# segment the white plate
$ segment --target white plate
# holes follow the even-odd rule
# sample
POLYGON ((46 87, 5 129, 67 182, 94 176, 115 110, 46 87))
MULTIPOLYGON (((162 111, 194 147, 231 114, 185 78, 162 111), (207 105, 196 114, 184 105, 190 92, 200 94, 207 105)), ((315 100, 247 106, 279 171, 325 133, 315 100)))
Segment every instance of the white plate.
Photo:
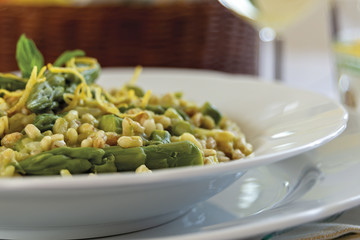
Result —
MULTIPOLYGON (((286 158, 317 147, 334 138, 345 129, 348 115, 341 105, 325 96, 308 91, 301 90, 283 85, 260 81, 256 77, 228 74, 213 71, 181 69, 153 68, 145 68, 137 83, 145 90, 150 89, 157 94, 182 91, 185 99, 194 101, 199 104, 209 101, 215 105, 225 115, 239 123, 250 142, 255 146, 255 158, 240 161, 242 168, 252 167, 286 158)), ((119 86, 130 80, 133 73, 133 68, 126 68, 120 69, 116 68, 106 70, 98 82, 101 86, 119 86)), ((228 165, 229 169, 233 167, 228 165)))
MULTIPOLYGON (((175 218, 191 208, 194 204, 205 200, 223 190, 243 175, 247 169, 277 161, 317 147, 331 140, 344 130, 347 120, 347 113, 340 105, 325 97, 314 93, 288 88, 284 86, 261 82, 254 78, 224 74, 208 71, 160 69, 145 69, 139 81, 139 85, 159 93, 183 90, 186 99, 194 100, 200 104, 206 101, 212 102, 225 114, 239 123, 255 148, 255 157, 219 165, 160 170, 150 175, 121 174, 103 175, 95 177, 80 176, 64 179, 56 177, 37 177, 18 179, 6 179, 0 181, 0 238, 53 238, 54 234, 66 238, 78 238, 102 236, 138 230, 157 225, 175 218)), ((104 70, 99 84, 107 86, 120 86, 130 79, 132 72, 128 69, 104 70)))
POLYGON ((189 213, 171 222, 158 227, 134 233, 100 239, 109 240, 134 239, 180 239, 185 240, 189 239, 206 240, 229 239, 260 239, 271 232, 278 231, 305 223, 330 217, 360 204, 360 190, 358 186, 360 181, 360 115, 352 115, 349 121, 349 125, 343 134, 334 140, 316 149, 289 159, 250 170, 239 180, 221 193, 205 202, 197 204, 189 213))

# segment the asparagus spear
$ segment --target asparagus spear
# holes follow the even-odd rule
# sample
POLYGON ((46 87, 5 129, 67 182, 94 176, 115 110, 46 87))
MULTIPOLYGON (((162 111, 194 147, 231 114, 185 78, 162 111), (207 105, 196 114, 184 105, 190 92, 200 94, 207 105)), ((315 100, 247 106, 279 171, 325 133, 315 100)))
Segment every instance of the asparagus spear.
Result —
POLYGON ((110 147, 102 149, 92 148, 73 148, 63 147, 55 149, 32 156, 14 165, 19 173, 33 175, 58 175, 62 169, 67 169, 73 174, 77 174, 89 172, 95 172, 100 173, 105 172, 128 171, 134 171, 140 166, 144 164, 150 169, 155 169, 197 165, 203 165, 203 159, 200 150, 192 143, 188 141, 178 142, 140 147, 129 148, 115 147, 110 147))
POLYGON ((154 169, 169 168, 187 166, 199 165, 203 165, 203 160, 201 152, 194 144, 188 141, 180 141, 182 142, 166 143, 168 144, 151 145, 143 147, 126 148, 122 148, 117 146, 113 147, 104 148, 105 156, 113 155, 115 158, 115 164, 118 171, 135 171, 137 167, 144 164, 150 169, 154 169))
POLYGON ((86 172, 90 169, 92 165, 87 159, 83 159, 71 158, 67 156, 63 155, 54 155, 50 153, 45 153, 43 154, 39 154, 19 162, 20 169, 22 169, 18 171, 25 173, 29 175, 58 175, 62 169, 67 169, 73 174, 77 174, 86 172))
POLYGON ((99 164, 99 165, 94 164, 92 167, 92 172, 97 173, 106 173, 117 172, 117 169, 115 163, 115 157, 112 155, 108 156, 110 157, 105 157, 103 160, 103 164, 99 164))
POLYGON ((136 96, 139 97, 143 97, 144 95, 144 91, 142 90, 143 89, 137 86, 128 84, 129 85, 124 86, 129 90, 133 90, 134 91, 136 96))
POLYGON ((121 134, 122 132, 122 121, 123 119, 117 116, 109 114, 110 115, 103 115, 100 119, 98 128, 105 131, 106 132, 115 132, 121 134))
POLYGON ((99 76, 101 69, 100 65, 98 64, 97 63, 94 67, 83 71, 81 73, 84 77, 87 83, 88 84, 92 84, 96 81, 99 76))
POLYGON ((216 125, 217 124, 221 121, 222 115, 213 105, 208 102, 207 102, 202 106, 201 110, 204 115, 208 115, 208 116, 212 117, 216 125))
POLYGON ((149 110, 157 114, 164 114, 166 110, 166 108, 162 106, 158 105, 148 105, 144 108, 147 110, 149 110))
MULTIPOLYGON (((46 81, 36 84, 33 88, 31 92, 27 101, 26 105, 28 109, 35 113, 41 113, 48 112, 52 110, 57 110, 59 106, 64 102, 63 97, 64 93, 73 93, 77 86, 81 81, 78 77, 73 74, 53 73, 47 72, 45 76, 46 77, 46 81)), ((95 63, 94 67, 85 70, 80 73, 84 76, 86 82, 89 84, 93 84, 98 77, 100 70, 100 65, 95 63)))
POLYGON ((62 75, 56 74, 50 74, 52 73, 46 75, 46 81, 39 83, 35 84, 32 90, 26 103, 28 109, 35 113, 40 113, 50 111, 58 108, 60 104, 63 100, 63 96, 65 89, 65 79, 62 75))
POLYGON ((0 76, 0 89, 5 89, 10 91, 14 91, 20 89, 24 89, 26 85, 26 81, 20 78, 12 77, 9 76, 9 77, 2 74, 0 76))
POLYGON ((73 174, 78 174, 88 172, 91 168, 93 163, 102 163, 102 156, 104 155, 104 151, 102 149, 92 148, 72 148, 62 147, 38 154, 30 157, 22 161, 14 166, 18 168, 18 172, 27 174, 32 175, 58 175, 62 169, 67 169, 73 174))
POLYGON ((148 140, 148 145, 153 145, 169 143, 171 142, 170 140, 171 136, 169 132, 165 130, 155 130, 151 133, 150 138, 149 142, 148 140))
POLYGON ((194 128, 190 123, 186 121, 181 120, 176 122, 175 122, 173 126, 172 127, 172 133, 177 136, 179 136, 186 132, 192 133, 194 128))
MULTIPOLYGON (((80 72, 83 77, 84 77, 87 84, 93 84, 99 76, 101 69, 100 65, 97 63, 87 69, 80 72)), ((76 75, 72 74, 68 73, 70 74, 64 74, 64 75, 68 82, 75 83, 79 83, 82 81, 76 75)), ((88 68, 88 65, 84 64, 82 64, 78 66, 80 67, 87 66, 88 68)))
POLYGON ((125 148, 123 148, 118 146, 114 146, 116 147, 112 147, 104 148, 105 153, 104 157, 108 157, 108 158, 112 156, 114 157, 115 165, 118 171, 135 171, 138 166, 145 164, 146 155, 144 151, 143 147, 125 148))
POLYGON ((45 113, 43 114, 41 114, 37 115, 35 119, 33 124, 42 132, 49 130, 52 130, 56 120, 60 117, 58 115, 45 113))
POLYGON ((203 159, 202 154, 199 148, 192 143, 188 141, 183 141, 179 142, 175 142, 166 144, 154 145, 143 147, 146 157, 145 165, 150 169, 170 168, 177 167, 190 166, 199 165, 203 165, 203 159))

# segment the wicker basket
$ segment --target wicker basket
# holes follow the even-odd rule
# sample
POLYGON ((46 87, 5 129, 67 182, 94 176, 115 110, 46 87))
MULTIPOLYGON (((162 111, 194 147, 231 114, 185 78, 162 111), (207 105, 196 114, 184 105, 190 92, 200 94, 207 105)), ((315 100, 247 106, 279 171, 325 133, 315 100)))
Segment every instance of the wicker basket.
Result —
POLYGON ((171 4, 139 5, 113 5, 65 6, 60 7, 50 6, 22 6, 0 5, 0 31, 2 35, 0 39, 0 72, 16 70, 15 52, 16 42, 22 33, 33 39, 44 56, 47 62, 52 62, 62 51, 70 49, 84 49, 88 56, 96 57, 103 67, 110 66, 132 66, 136 65, 211 69, 234 73, 257 74, 258 40, 256 31, 246 23, 234 16, 214 0, 206 0, 202 1, 186 2, 176 1, 171 4))

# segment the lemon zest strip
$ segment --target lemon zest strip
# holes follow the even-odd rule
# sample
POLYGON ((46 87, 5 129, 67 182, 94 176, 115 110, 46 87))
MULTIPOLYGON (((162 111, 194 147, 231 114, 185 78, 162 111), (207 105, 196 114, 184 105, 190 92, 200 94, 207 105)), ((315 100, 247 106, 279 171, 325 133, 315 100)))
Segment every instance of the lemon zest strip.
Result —
POLYGON ((0 95, 2 92, 5 96, 16 97, 21 97, 19 96, 23 95, 23 90, 19 90, 12 92, 9 91, 5 89, 0 89, 0 95))
POLYGON ((86 81, 82 74, 74 68, 66 67, 65 68, 59 67, 55 67, 51 64, 48 64, 48 68, 50 72, 57 73, 71 73, 78 77, 81 81, 82 83, 86 83, 86 81))
POLYGON ((142 66, 136 66, 134 72, 134 73, 130 81, 129 82, 130 85, 135 85, 142 71, 142 66))
POLYGON ((8 112, 8 114, 11 114, 22 108, 25 104, 27 100, 34 85, 38 82, 37 75, 37 66, 34 66, 32 72, 24 90, 22 95, 16 104, 6 112, 8 112))
POLYGON ((146 107, 150 99, 152 91, 151 93, 151 90, 148 90, 144 96, 141 103, 141 107, 144 108, 146 107))

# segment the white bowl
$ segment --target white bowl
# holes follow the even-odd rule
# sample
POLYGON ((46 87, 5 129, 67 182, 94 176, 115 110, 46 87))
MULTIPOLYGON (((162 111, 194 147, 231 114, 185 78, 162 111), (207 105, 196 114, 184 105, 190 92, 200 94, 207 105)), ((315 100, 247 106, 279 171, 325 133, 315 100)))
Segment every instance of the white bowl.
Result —
MULTIPOLYGON (((201 104, 206 101, 210 101, 228 117, 235 120, 241 125, 249 140, 255 147, 255 157, 217 165, 158 170, 150 174, 139 175, 131 174, 106 174, 93 177, 87 176, 75 176, 70 178, 50 177, 31 177, 11 179, 0 179, 0 238, 46 239, 67 238, 86 238, 113 235, 142 229, 161 224, 177 217, 184 213, 197 203, 207 199, 223 190, 244 174, 247 169, 277 161, 317 147, 329 141, 341 133, 346 128, 347 114, 343 107, 324 96, 309 92, 289 88, 281 85, 262 82, 255 78, 244 76, 223 74, 210 71, 167 69, 145 69, 137 84, 146 89, 151 89, 158 94, 170 91, 183 91, 186 99, 193 100, 201 104)), ((132 69, 105 69, 98 84, 105 86, 121 86, 131 78, 132 69)))

